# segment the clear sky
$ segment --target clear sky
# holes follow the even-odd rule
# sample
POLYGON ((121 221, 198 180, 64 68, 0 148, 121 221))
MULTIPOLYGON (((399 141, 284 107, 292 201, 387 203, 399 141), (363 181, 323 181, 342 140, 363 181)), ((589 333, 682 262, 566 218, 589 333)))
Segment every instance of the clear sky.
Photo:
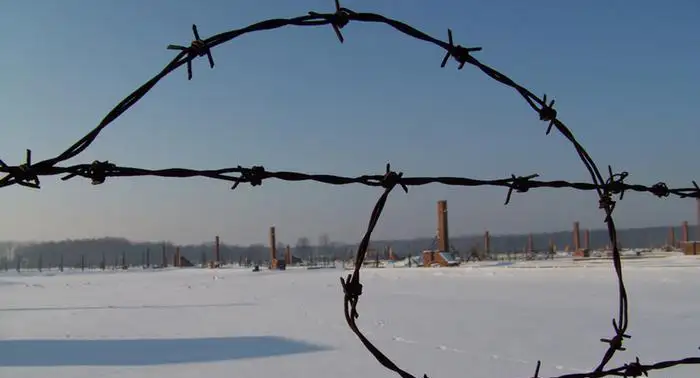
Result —
MULTIPOLYGON (((436 47, 404 36, 386 26, 352 23, 343 30, 347 42, 341 46, 330 27, 289 28, 249 34, 214 49, 215 69, 209 69, 205 58, 194 62, 194 80, 187 82, 185 67, 168 77, 120 119, 113 123, 88 150, 69 163, 109 160, 122 165, 155 168, 183 167, 200 168, 263 165, 268 169, 351 175, 382 173, 387 161, 406 175, 446 175, 492 178, 539 173, 543 179, 588 180, 587 172, 566 140, 559 135, 545 136, 546 126, 515 92, 491 80, 473 67, 439 69, 443 52, 436 47)), ((442 39, 451 27, 457 43, 484 47, 477 57, 539 94, 555 97, 559 114, 605 171, 607 164, 630 173, 630 182, 649 184, 664 180, 671 186, 689 186, 692 179, 700 179, 697 160, 699 129, 700 3, 696 1, 491 1, 345 0, 343 5, 356 11, 376 12, 404 21, 442 39)), ((93 127, 121 99, 161 69, 175 53, 164 48, 169 44, 189 45, 192 23, 197 23, 202 38, 269 18, 298 16, 310 11, 332 11, 332 0, 261 1, 5 0, 0 1, 0 128, 0 158, 13 165, 22 161, 26 147, 33 150, 35 161, 56 155, 93 127)), ((292 244, 302 235, 314 241, 324 232, 334 241, 359 243, 380 188, 268 181, 256 189, 246 185, 232 192, 227 183, 201 179, 124 178, 95 187, 82 178, 63 183, 58 177, 46 177, 40 191, 19 187, 3 188, 0 240, 41 240, 122 235, 134 240, 170 240, 177 243, 199 243, 219 234, 224 242, 246 244, 266 241, 267 226, 276 224, 279 241, 292 244)), ((517 196, 504 208, 505 188, 451 188, 437 184, 392 194, 375 234, 375 238, 406 238, 435 235, 436 200, 448 200, 451 234, 540 232, 569 229, 575 219, 584 227, 604 227, 594 192, 540 190, 517 196)), ((696 222, 693 200, 657 199, 650 195, 629 193, 617 207, 617 220, 621 228, 696 222)))

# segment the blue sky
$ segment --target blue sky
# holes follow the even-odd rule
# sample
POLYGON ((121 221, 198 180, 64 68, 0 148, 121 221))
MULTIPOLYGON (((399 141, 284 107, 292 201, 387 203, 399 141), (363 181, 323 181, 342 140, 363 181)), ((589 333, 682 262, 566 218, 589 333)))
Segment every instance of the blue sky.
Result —
MULTIPOLYGON (((341 46, 330 27, 289 28, 246 35, 213 50, 216 67, 211 71, 204 58, 194 62, 194 80, 187 82, 185 67, 168 77, 120 119, 114 122, 89 149, 70 163, 110 160, 121 165, 155 168, 180 167, 203 168, 262 165, 269 169, 352 175, 382 172, 387 161, 407 175, 445 175, 491 178, 538 173, 545 179, 588 180, 587 173, 567 141, 559 135, 545 136, 546 126, 514 91, 491 80, 473 67, 440 69, 441 49, 409 38, 385 26, 352 23, 343 30, 347 42, 341 46)), ((483 46, 478 58, 536 92, 556 98, 559 114, 600 165, 630 171, 630 181, 649 185, 662 180, 673 186, 687 186, 698 177, 697 157, 700 49, 700 2, 676 0, 671 8, 659 2, 581 2, 345 0, 343 5, 356 11, 376 12, 405 21, 432 35, 445 38, 449 26, 458 44, 483 46)), ((164 48, 169 44, 189 44, 192 23, 196 23, 203 38, 270 18, 333 10, 331 0, 265 1, 34 1, 4 2, 0 14, 0 42, 5 53, 0 61, 0 158, 14 165, 22 160, 25 148, 32 148, 36 161, 56 155, 88 131, 121 99, 161 69, 175 53, 164 48)), ((46 177, 40 191, 17 187, 3 188, 0 240, 39 240, 110 236, 193 244, 220 235, 225 243, 247 244, 266 241, 267 226, 276 225, 279 241, 292 244, 300 237, 327 233, 333 241, 359 242, 380 190, 356 186, 334 187, 311 183, 265 182, 262 187, 243 186, 232 193, 226 183, 200 179, 124 178, 93 186, 81 178, 62 183, 57 177, 46 177)), ((541 190, 517 196, 504 208, 504 188, 452 188, 437 184, 392 194, 374 237, 405 238, 434 235, 436 200, 448 200, 451 234, 536 232, 569 229, 574 219, 593 229, 605 226, 593 192, 541 190)), ((621 228, 696 222, 693 200, 657 199, 650 195, 629 193, 618 206, 616 217, 621 228)))

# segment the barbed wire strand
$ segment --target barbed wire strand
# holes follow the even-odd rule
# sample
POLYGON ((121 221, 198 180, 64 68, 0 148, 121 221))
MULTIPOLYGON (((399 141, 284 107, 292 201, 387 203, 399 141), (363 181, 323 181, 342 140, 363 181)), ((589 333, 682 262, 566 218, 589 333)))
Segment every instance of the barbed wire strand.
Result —
MULTIPOLYGON (((366 231, 358 248, 353 272, 341 280, 344 296, 344 312, 347 323, 363 344, 383 366, 405 378, 416 378, 401 369, 369 341, 355 324, 358 317, 357 304, 362 293, 360 273, 373 231, 380 217, 390 193, 399 184, 407 193, 408 187, 436 183, 459 186, 499 186, 508 188, 505 204, 509 203, 513 192, 523 193, 535 188, 567 188, 597 192, 599 199, 599 206, 605 213, 605 221, 612 246, 612 257, 617 281, 619 302, 617 318, 612 319, 614 336, 609 339, 600 339, 609 345, 597 367, 590 373, 562 375, 558 378, 574 378, 616 376, 638 377, 650 371, 685 364, 700 364, 700 356, 671 361, 665 361, 650 365, 642 365, 639 360, 613 369, 604 369, 616 352, 625 350, 623 340, 630 337, 627 333, 629 321, 627 293, 622 272, 622 266, 615 225, 612 216, 616 202, 613 197, 619 195, 618 200, 622 199, 625 191, 648 192, 660 197, 677 196, 683 198, 700 198, 700 189, 694 180, 693 187, 671 189, 663 182, 648 186, 626 183, 627 172, 616 173, 608 166, 608 176, 604 177, 591 157, 564 123, 559 119, 552 100, 548 102, 546 94, 541 98, 502 73, 476 59, 471 53, 481 51, 482 47, 463 47, 454 43, 451 29, 447 30, 448 42, 437 39, 405 23, 374 13, 358 13, 342 6, 335 0, 335 13, 310 12, 300 17, 270 19, 201 40, 196 24, 192 26, 194 39, 189 46, 169 45, 167 49, 180 51, 162 70, 119 103, 87 134, 57 156, 32 164, 31 151, 27 150, 25 163, 15 166, 9 166, 0 160, 0 172, 7 174, 0 181, 0 187, 16 185, 39 189, 41 176, 64 175, 63 181, 79 176, 91 179, 94 185, 103 184, 108 177, 154 176, 161 177, 202 177, 232 182, 234 190, 241 182, 256 186, 271 178, 287 181, 312 181, 334 185, 361 184, 368 186, 384 187, 384 191, 375 205, 366 231), (103 130, 142 98, 162 79, 183 65, 187 65, 188 80, 192 80, 192 62, 195 58, 207 56, 210 68, 215 66, 211 49, 247 33, 281 28, 287 26, 331 26, 340 42, 345 42, 341 29, 351 21, 385 24, 406 35, 438 46, 446 52, 440 67, 445 67, 450 57, 456 61, 460 70, 467 64, 477 68, 496 81, 515 90, 548 126, 546 130, 548 136, 554 128, 570 142, 590 175, 592 183, 560 181, 536 181, 537 175, 521 176, 492 180, 484 180, 456 177, 407 177, 391 170, 387 163, 385 175, 369 175, 348 177, 326 174, 309 174, 297 172, 270 172, 261 166, 228 168, 213 170, 199 170, 176 168, 158 170, 119 166, 108 161, 64 166, 58 165, 77 156, 90 146, 103 130)), ((538 363, 534 377, 538 377, 541 362, 538 363)))

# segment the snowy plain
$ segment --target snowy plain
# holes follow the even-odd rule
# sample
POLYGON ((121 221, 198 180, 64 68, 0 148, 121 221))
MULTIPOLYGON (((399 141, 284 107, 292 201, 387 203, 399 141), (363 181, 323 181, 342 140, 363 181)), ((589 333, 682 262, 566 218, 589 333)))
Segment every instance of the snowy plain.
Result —
MULTIPOLYGON (((346 272, 341 269, 267 271, 253 272, 248 269, 211 269, 189 268, 152 271, 10 273, 0 273, 0 377, 24 378, 51 377, 67 378, 188 377, 339 377, 396 377, 375 361, 345 324, 339 277, 346 272)), ((592 264, 544 261, 492 267, 363 269, 364 293, 358 305, 358 323, 370 339, 402 368, 421 378, 425 372, 430 378, 483 377, 532 377, 538 359, 542 360, 541 377, 588 371, 598 363, 607 346, 598 340, 612 336, 611 318, 616 315, 618 302, 615 279, 611 262, 592 264)), ((698 355, 700 342, 700 258, 672 257, 652 260, 623 262, 630 300, 630 335, 626 352, 619 352, 610 367, 634 360, 635 355, 647 363, 698 355)), ((650 374, 655 377, 698 378, 700 367, 686 366, 650 374)))

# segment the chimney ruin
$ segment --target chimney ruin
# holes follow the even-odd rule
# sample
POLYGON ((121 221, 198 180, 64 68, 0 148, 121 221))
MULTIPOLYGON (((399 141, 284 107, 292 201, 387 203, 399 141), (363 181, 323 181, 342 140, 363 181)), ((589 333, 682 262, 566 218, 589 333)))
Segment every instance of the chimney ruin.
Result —
POLYGON ((291 250, 289 245, 286 245, 285 257, 285 261, 286 265, 291 265, 292 263, 291 250))
POLYGON ((484 250, 487 255, 490 254, 491 250, 490 239, 490 235, 489 231, 485 231, 484 238, 484 250))
POLYGON ((218 235, 216 236, 215 237, 215 260, 217 263, 220 262, 220 239, 218 235))
POLYGON ((573 244, 574 252, 578 251, 580 248, 580 239, 579 224, 578 220, 573 223, 573 244))
POLYGON ((687 243, 689 240, 689 236, 688 221, 683 221, 682 226, 682 242, 683 242, 687 243))
POLYGON ((669 246, 674 248, 676 247, 675 232, 674 227, 669 227, 668 241, 667 242, 669 246))
POLYGON ((275 227, 273 226, 269 228, 269 233, 270 253, 271 253, 270 257, 270 261, 273 262, 276 260, 276 244, 275 227))
POLYGON ((530 253, 534 252, 534 247, 533 236, 531 232, 530 234, 528 234, 527 248, 527 252, 530 253))
POLYGON ((438 228, 438 251, 449 251, 450 249, 448 229, 448 224, 447 201, 445 200, 440 200, 437 204, 438 228))

